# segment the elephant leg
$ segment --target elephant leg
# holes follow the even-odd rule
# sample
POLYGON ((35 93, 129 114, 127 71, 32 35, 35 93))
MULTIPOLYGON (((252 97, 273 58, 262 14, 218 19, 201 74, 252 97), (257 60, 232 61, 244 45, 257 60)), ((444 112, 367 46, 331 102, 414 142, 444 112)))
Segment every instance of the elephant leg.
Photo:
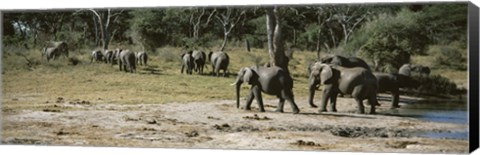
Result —
POLYGON ((333 112, 337 112, 336 106, 337 94, 339 93, 332 93, 330 100, 331 104, 330 102, 331 107, 331 111, 333 112))
POLYGON ((251 105, 253 101, 254 96, 253 87, 252 87, 248 96, 247 97, 245 108, 245 110, 251 110, 251 105))
POLYGON ((182 64, 181 69, 181 74, 183 74, 184 68, 185 67, 184 64, 182 64))
POLYGON ((358 111, 357 112, 361 114, 364 114, 365 112, 363 102, 361 99, 357 98, 355 98, 356 103, 357 101, 357 105, 358 111))
POLYGON ((375 108, 377 102, 378 104, 377 98, 376 100, 376 95, 371 95, 368 99, 369 104, 370 102, 370 114, 374 114, 376 113, 375 108))
POLYGON ((391 109, 400 108, 399 103, 399 93, 397 90, 396 92, 392 92, 392 104, 391 109))
POLYGON ((278 106, 276 110, 276 112, 284 113, 282 112, 284 112, 283 109, 285 101, 285 99, 283 97, 279 96, 279 101, 278 106))
MULTIPOLYGON (((287 90, 283 90, 285 91, 282 91, 282 94, 284 98, 288 101, 291 107, 293 113, 296 114, 300 112, 300 111, 295 102, 294 101, 294 97, 292 92, 287 90)), ((281 108, 282 108, 283 111, 283 104, 281 108)))
POLYGON ((257 101, 258 107, 259 105, 260 112, 265 112, 264 108, 262 95, 260 90, 259 86, 254 86, 252 89, 252 91, 257 101))
POLYGON ((329 85, 325 85, 323 91, 322 95, 321 104, 319 112, 325 112, 327 111, 326 106, 328 101, 332 94, 333 88, 333 86, 329 85))

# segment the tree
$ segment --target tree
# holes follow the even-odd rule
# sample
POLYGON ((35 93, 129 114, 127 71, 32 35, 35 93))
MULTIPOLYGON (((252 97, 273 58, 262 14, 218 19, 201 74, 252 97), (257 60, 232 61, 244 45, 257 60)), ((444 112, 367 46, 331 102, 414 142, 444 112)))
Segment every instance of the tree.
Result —
POLYGON ((113 28, 112 24, 115 24, 118 19, 118 17, 122 14, 124 10, 122 10, 116 11, 109 8, 110 9, 105 10, 101 10, 89 9, 94 15, 93 19, 96 27, 98 26, 100 31, 100 36, 102 44, 102 48, 107 50, 111 39, 115 34, 116 30, 117 29, 113 28))
POLYGON ((282 35, 282 16, 280 12, 281 7, 280 9, 276 6, 272 7, 274 8, 266 8, 266 27, 267 31, 268 47, 270 59, 270 62, 271 66, 277 66, 289 72, 288 67, 289 58, 286 57, 284 46, 284 41, 282 35))
POLYGON ((222 51, 224 50, 228 39, 228 35, 230 34, 233 29, 239 22, 244 16, 246 11, 240 8, 237 8, 227 7, 223 9, 216 9, 218 10, 216 14, 215 13, 215 17, 219 23, 223 26, 223 33, 224 35, 223 42, 219 50, 222 51))

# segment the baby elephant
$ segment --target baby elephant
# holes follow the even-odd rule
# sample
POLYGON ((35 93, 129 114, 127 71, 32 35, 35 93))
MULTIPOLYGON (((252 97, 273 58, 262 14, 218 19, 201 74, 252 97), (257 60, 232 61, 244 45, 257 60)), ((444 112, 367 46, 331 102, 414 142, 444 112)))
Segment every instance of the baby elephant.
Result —
POLYGON ((94 50, 96 51, 92 51, 91 58, 91 63, 95 60, 97 63, 102 61, 103 59, 103 55, 101 51, 102 50, 94 50))
POLYGON ((291 76, 286 71, 279 67, 275 66, 271 67, 266 67, 254 66, 252 67, 245 67, 241 69, 238 73, 236 80, 232 85, 236 85, 236 105, 239 109, 239 103, 240 87, 242 83, 246 82, 252 86, 250 92, 248 96, 246 105, 244 110, 249 110, 254 97, 255 97, 259 106, 260 111, 263 112, 265 111, 261 94, 263 92, 270 95, 274 95, 278 97, 279 101, 278 106, 276 112, 283 112, 283 110, 285 99, 289 102, 294 114, 299 113, 299 110, 294 100, 294 96, 292 91, 293 85, 293 80, 291 76))
POLYGON ((137 54, 137 63, 140 65, 147 65, 148 56, 146 52, 140 52, 138 53, 137 54))
POLYGON ((128 50, 124 50, 120 52, 119 51, 118 58, 118 62, 120 71, 122 71, 122 67, 125 72, 127 72, 127 68, 132 73, 136 72, 136 58, 134 52, 132 52, 128 50))

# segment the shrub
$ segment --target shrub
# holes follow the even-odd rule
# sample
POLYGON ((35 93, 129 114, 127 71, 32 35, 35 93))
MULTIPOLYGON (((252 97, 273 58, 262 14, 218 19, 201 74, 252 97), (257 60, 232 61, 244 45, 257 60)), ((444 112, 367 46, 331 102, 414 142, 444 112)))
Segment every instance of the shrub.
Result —
POLYGON ((437 67, 443 68, 447 68, 459 70, 466 70, 467 68, 467 51, 465 46, 458 42, 454 42, 448 45, 435 45, 429 46, 428 53, 433 56, 433 64, 437 67))
POLYGON ((415 90, 418 92, 432 94, 456 95, 462 93, 463 93, 463 91, 457 88, 456 84, 448 79, 439 75, 435 75, 431 76, 414 76, 413 78, 421 83, 420 87, 415 90))

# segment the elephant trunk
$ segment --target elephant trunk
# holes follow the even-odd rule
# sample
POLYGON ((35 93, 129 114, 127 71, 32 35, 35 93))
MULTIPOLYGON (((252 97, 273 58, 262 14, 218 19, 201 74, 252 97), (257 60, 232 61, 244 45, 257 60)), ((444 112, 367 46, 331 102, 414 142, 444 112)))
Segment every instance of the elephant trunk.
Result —
POLYGON ((236 88, 236 107, 239 108, 240 106, 240 98, 239 100, 240 96, 240 88, 242 83, 239 79, 239 78, 232 84, 230 85, 234 85, 236 86, 235 90, 236 88))

